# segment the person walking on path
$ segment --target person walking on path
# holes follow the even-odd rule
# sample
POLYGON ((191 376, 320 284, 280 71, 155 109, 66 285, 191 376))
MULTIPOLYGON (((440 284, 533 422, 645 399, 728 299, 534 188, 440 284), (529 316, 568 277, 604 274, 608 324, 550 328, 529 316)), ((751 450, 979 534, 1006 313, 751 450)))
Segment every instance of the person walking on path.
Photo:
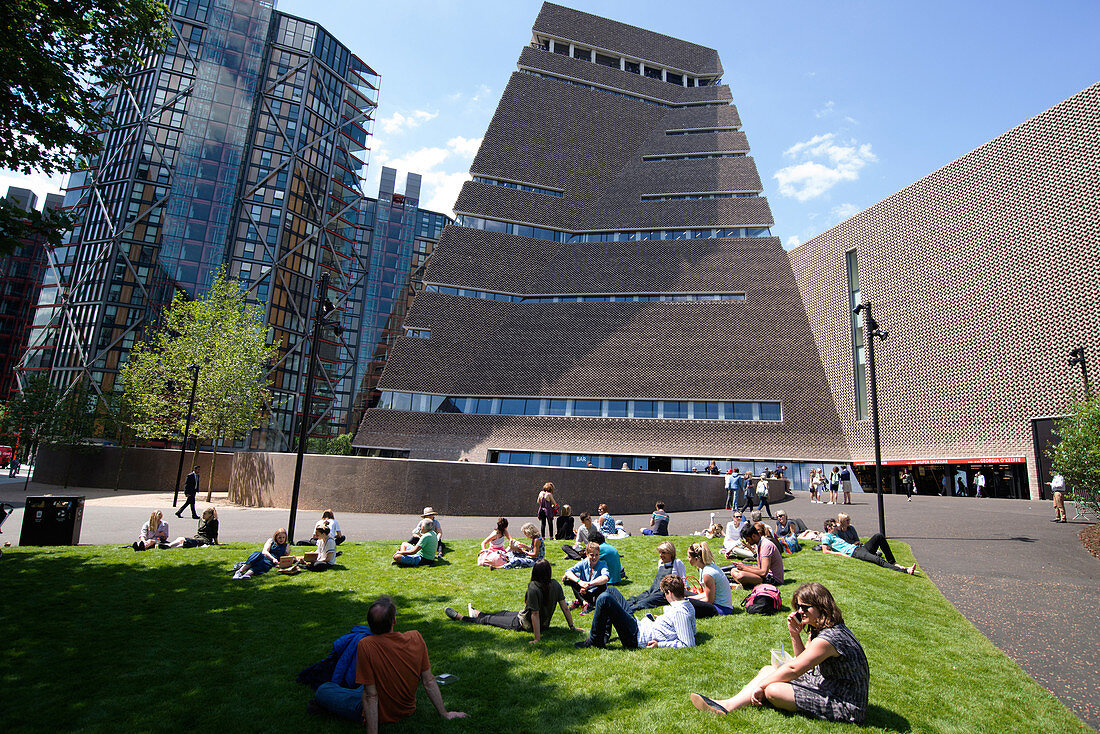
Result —
POLYGON ((759 504, 757 511, 767 510, 769 518, 774 519, 770 510, 768 480, 767 478, 762 477, 757 484, 756 493, 758 498, 759 504))
POLYGON ((538 505, 537 516, 541 524, 541 536, 545 538, 554 535, 554 519, 557 513, 558 506, 554 498, 553 493, 555 488, 553 482, 546 482, 543 487, 538 496, 538 505))
POLYGON ((182 517, 182 512, 189 506, 191 507, 192 519, 201 519, 196 511, 195 504, 196 496, 198 491, 200 478, 200 467, 195 465, 192 472, 186 478, 184 492, 186 501, 178 510, 175 514, 177 518, 182 517))
POLYGON ((915 486, 915 481, 911 469, 907 467, 901 478, 901 481, 907 497, 907 502, 911 502, 915 486))
POLYGON ((1067 517, 1064 504, 1065 488, 1065 481, 1062 474, 1055 472, 1050 483, 1053 496, 1053 503, 1055 511, 1055 517, 1051 522, 1056 522, 1067 523, 1067 517))
POLYGON ((837 504, 840 486, 840 470, 838 466, 834 466, 829 477, 829 486, 830 498, 827 504, 837 504))

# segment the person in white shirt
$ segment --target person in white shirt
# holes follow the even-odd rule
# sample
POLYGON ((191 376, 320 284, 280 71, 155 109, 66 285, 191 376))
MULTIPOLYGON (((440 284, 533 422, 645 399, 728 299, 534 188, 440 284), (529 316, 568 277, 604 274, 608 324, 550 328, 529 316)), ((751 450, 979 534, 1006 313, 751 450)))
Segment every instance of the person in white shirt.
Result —
POLYGON ((316 549, 317 558, 313 561, 300 561, 279 572, 288 575, 295 575, 302 569, 317 572, 322 572, 333 568, 336 556, 336 540, 329 535, 329 528, 325 525, 319 525, 316 529, 317 536, 316 549))
POLYGON ((1050 483, 1053 495, 1053 502, 1056 516, 1052 522, 1056 522, 1067 523, 1067 517, 1064 505, 1065 483, 1064 477, 1059 473, 1055 473, 1050 483))
POLYGON ((628 612, 622 595, 613 587, 599 597, 595 606, 591 632, 589 637, 582 641, 575 643, 575 647, 606 647, 613 626, 625 649, 665 647, 681 648, 694 646, 696 630, 694 608, 685 599, 684 579, 670 573, 661 580, 661 588, 669 605, 658 619, 646 614, 639 622, 628 612))

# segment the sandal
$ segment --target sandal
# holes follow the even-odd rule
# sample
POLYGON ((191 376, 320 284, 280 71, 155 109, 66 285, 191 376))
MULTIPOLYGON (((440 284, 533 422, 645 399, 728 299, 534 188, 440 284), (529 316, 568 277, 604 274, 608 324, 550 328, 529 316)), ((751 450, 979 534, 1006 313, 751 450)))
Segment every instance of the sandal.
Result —
POLYGON ((691 693, 690 700, 697 709, 720 716, 724 716, 729 713, 722 705, 710 698, 698 693, 691 693))

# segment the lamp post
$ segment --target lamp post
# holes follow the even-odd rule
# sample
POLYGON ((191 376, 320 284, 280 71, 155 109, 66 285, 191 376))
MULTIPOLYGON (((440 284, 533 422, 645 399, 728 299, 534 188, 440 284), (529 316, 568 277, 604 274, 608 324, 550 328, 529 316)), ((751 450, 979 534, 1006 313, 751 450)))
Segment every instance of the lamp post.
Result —
POLYGON ((173 507, 177 506, 183 467, 187 449, 187 445, 195 400, 199 370, 199 364, 194 364, 187 368, 193 372, 193 377, 185 428, 185 432, 181 449, 173 502, 173 507))
POLYGON ((877 400, 877 386, 874 351, 874 338, 885 341, 888 335, 887 330, 880 330, 871 313, 872 304, 868 301, 864 301, 853 310, 855 314, 862 314, 867 354, 867 375, 870 386, 870 401, 874 448, 876 492, 878 499, 879 533, 886 537, 883 493, 879 418, 877 400))
POLYGON ((317 347, 322 328, 331 328, 336 335, 342 334, 342 327, 338 324, 328 321, 327 317, 336 310, 327 297, 328 273, 322 273, 319 284, 318 307, 315 316, 314 326, 310 346, 310 355, 308 361, 306 387, 299 420, 298 443, 288 528, 288 541, 293 542, 297 507, 299 496, 301 475, 309 428, 309 414, 312 398, 317 347))
POLYGON ((1080 365, 1084 386, 1085 396, 1086 400, 1090 397, 1090 386, 1085 355, 1083 347, 1076 347, 1070 351, 1068 363, 1071 366, 1080 365))

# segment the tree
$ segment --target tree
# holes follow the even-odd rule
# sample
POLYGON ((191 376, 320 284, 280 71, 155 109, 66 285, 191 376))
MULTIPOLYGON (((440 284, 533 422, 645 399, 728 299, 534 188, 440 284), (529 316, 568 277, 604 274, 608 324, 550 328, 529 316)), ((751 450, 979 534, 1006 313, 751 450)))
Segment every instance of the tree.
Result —
MULTIPOLYGON (((52 384, 44 374, 30 379, 20 393, 10 401, 4 414, 4 431, 20 435, 20 453, 27 458, 34 456, 40 447, 46 445, 69 445, 75 447, 83 444, 91 429, 92 400, 84 382, 74 384, 66 391, 52 384)), ((64 483, 67 487, 71 458, 71 451, 64 483)))
POLYGON ((352 433, 343 433, 330 437, 313 437, 308 439, 307 453, 331 455, 353 455, 353 450, 351 445, 352 433))
POLYGON ((1065 478, 1068 491, 1075 495, 1077 499, 1087 505, 1092 512, 1100 514, 1100 394, 1094 394, 1075 405, 1071 414, 1057 422, 1057 432, 1061 442, 1051 450, 1052 469, 1065 478))
MULTIPOLYGON (((218 273, 206 298, 191 301, 179 292, 160 317, 161 326, 150 339, 136 344, 122 373, 122 384, 135 413, 133 428, 143 438, 183 437, 195 365, 198 369, 191 433, 196 438, 196 456, 202 442, 214 442, 214 460, 219 443, 245 437, 259 425, 272 398, 267 366, 277 358, 278 344, 267 344, 267 330, 260 307, 246 304, 243 285, 226 277, 223 270, 218 273)), ((208 502, 212 491, 213 466, 208 476, 208 502)))
MULTIPOLYGON (((0 167, 24 172, 61 173, 78 169, 80 160, 98 154, 101 144, 99 133, 103 126, 105 91, 125 78, 127 71, 141 63, 148 52, 162 48, 171 35, 169 8, 159 0, 2 0, 0 8, 0 167)), ((0 207, 0 255, 43 225, 42 220, 12 207, 0 207)), ((62 215, 45 220, 47 241, 54 241, 71 223, 62 215)))
POLYGON ((134 445, 136 436, 134 428, 137 422, 136 408, 130 395, 119 386, 114 390, 102 396, 104 408, 96 417, 100 436, 116 442, 121 447, 118 467, 116 474, 115 491, 119 490, 127 449, 134 445))

